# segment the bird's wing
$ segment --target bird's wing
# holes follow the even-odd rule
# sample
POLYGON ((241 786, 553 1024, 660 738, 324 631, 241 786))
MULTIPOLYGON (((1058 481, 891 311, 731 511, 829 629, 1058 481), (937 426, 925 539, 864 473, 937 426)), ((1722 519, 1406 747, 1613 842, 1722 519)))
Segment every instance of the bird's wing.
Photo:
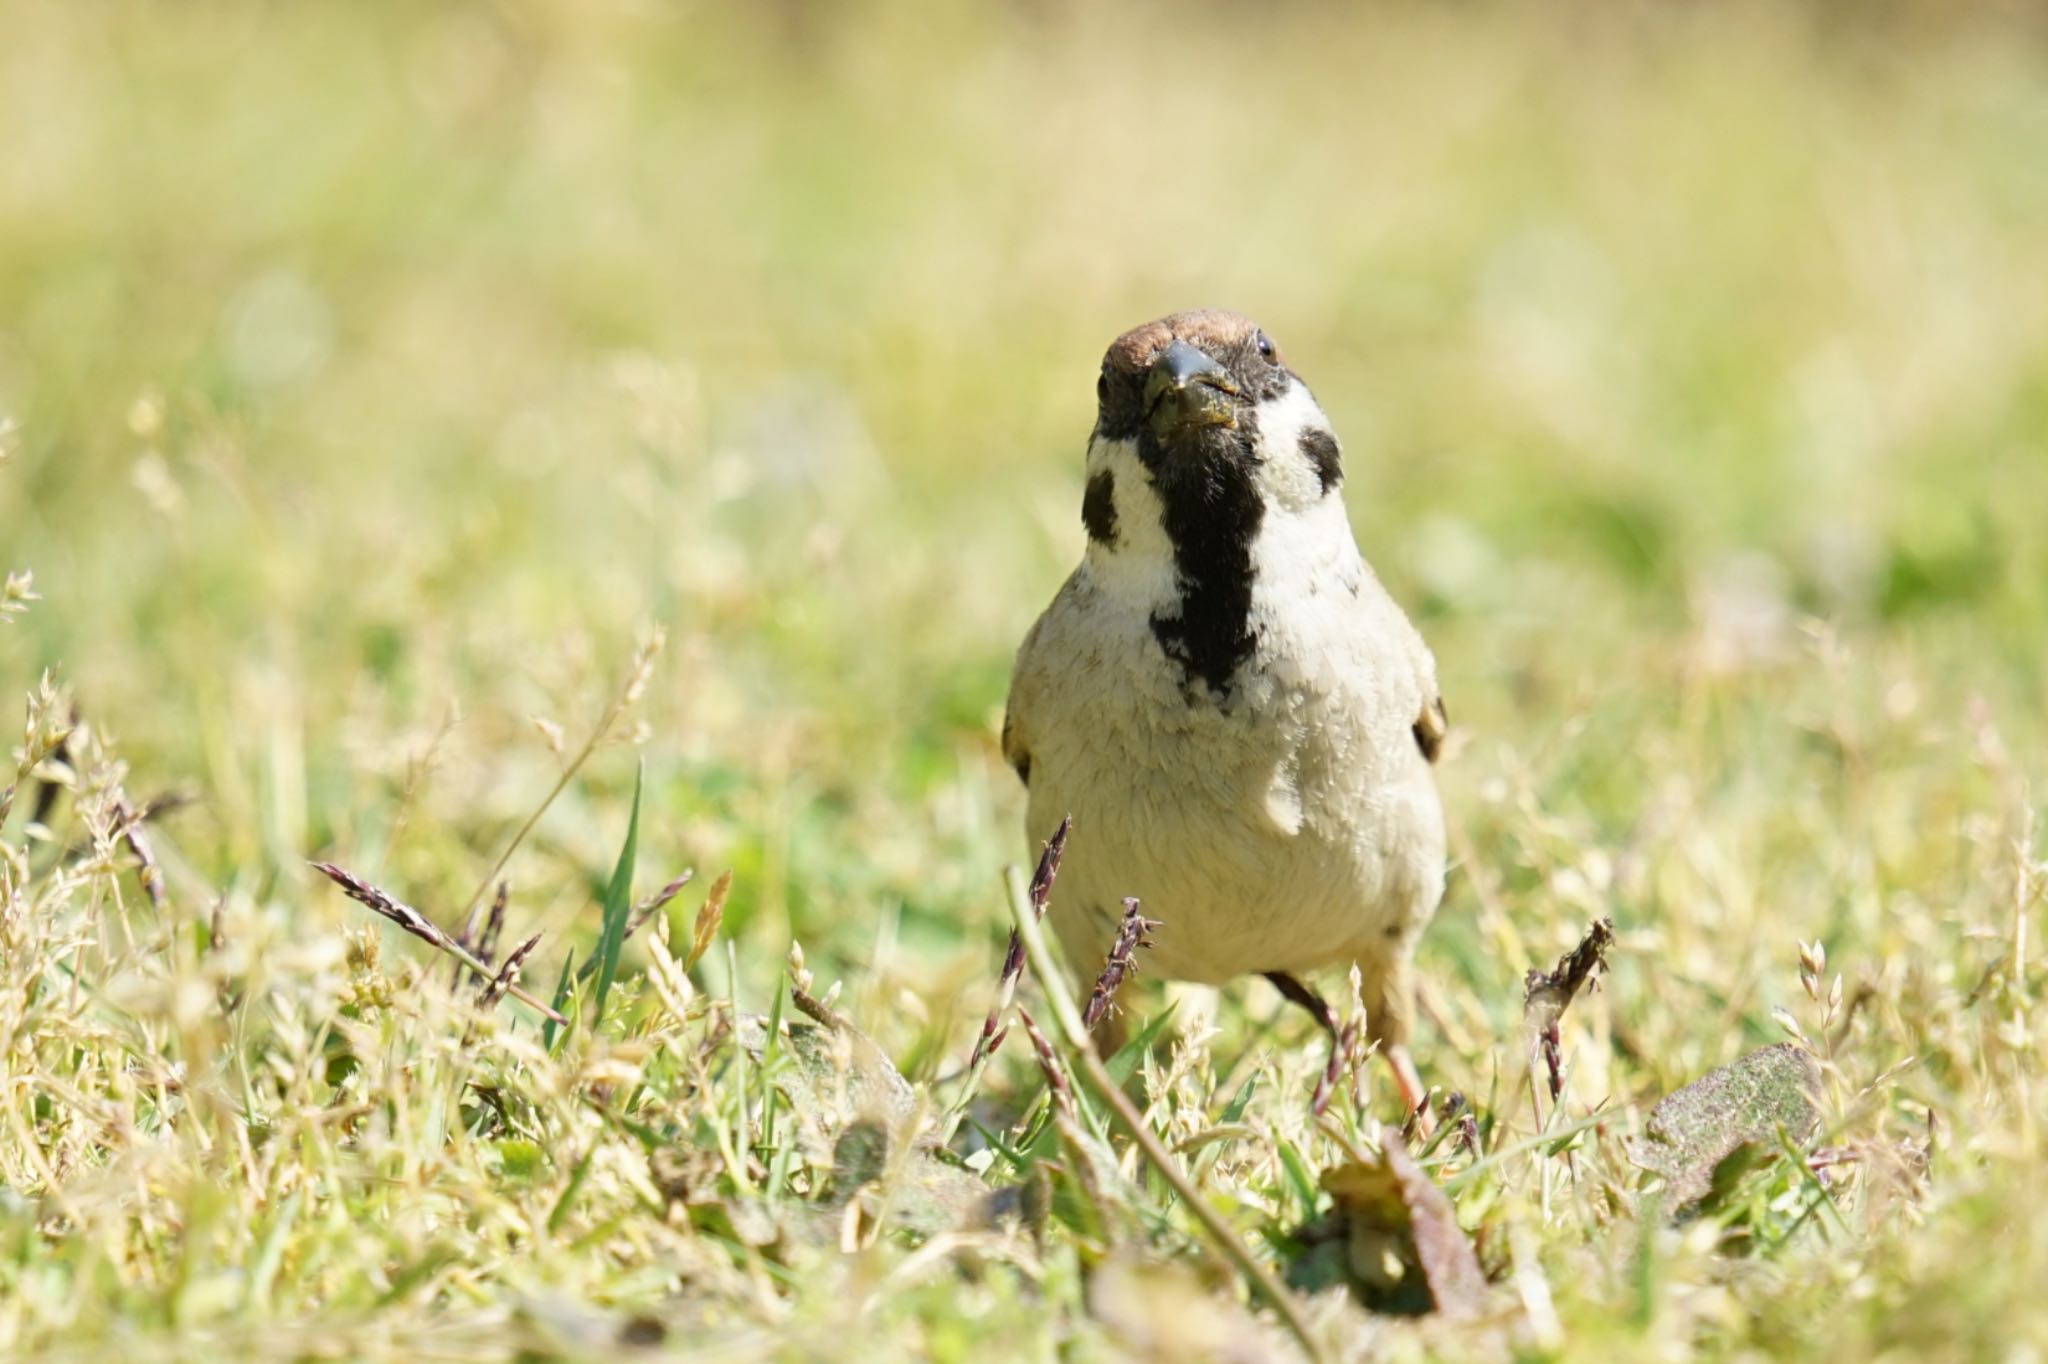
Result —
POLYGON ((1006 710, 1001 735, 1001 745, 1004 756, 1016 772, 1023 784, 1028 788, 1031 770, 1031 754, 1022 737, 1013 696, 1010 706, 1006 710))
POLYGON ((1036 646, 1044 624, 1042 616, 1028 632, 1019 648, 1012 676, 1001 733, 1001 745, 1004 756, 1028 789, 1032 763, 1030 744, 1031 714, 1038 689, 1038 663, 1036 646))
POLYGON ((1439 687, 1434 656, 1414 624, 1382 588, 1365 596, 1370 631, 1397 650, 1411 687, 1404 704, 1414 707, 1410 733, 1427 763, 1436 764, 1449 730, 1448 713, 1439 687))
POLYGON ((1448 712, 1440 690, 1434 657, 1418 631, 1403 614, 1401 622, 1406 640, 1408 657, 1418 685, 1419 709, 1411 728, 1418 747, 1427 762, 1433 765, 1437 762, 1449 729, 1448 712))
POLYGON ((1443 743, 1448 733, 1448 718, 1446 706, 1440 694, 1430 698, 1413 725, 1412 731, 1420 751, 1429 763, 1434 764, 1439 758, 1443 743))

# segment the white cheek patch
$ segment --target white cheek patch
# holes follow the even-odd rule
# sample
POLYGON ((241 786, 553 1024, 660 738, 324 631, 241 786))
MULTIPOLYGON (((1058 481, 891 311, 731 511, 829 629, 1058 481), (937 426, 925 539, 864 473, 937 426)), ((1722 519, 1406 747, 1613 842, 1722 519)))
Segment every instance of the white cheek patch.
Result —
POLYGON ((1327 419, 1305 386, 1296 381, 1285 393, 1259 407, 1260 459, 1257 475, 1266 509, 1252 552, 1257 569, 1260 608, 1284 620, 1299 621, 1349 611, 1365 572, 1334 475, 1335 441, 1327 419))
POLYGON ((1150 610, 1171 608, 1177 600, 1174 548, 1163 527, 1163 507, 1137 454, 1135 439, 1107 440, 1097 438, 1091 443, 1086 463, 1088 478, 1106 477, 1111 480, 1116 535, 1108 545, 1091 539, 1084 559, 1091 578, 1108 597, 1150 610))
POLYGON ((1299 513, 1319 503, 1334 491, 1303 438, 1326 442, 1327 458, 1334 461, 1336 448, 1328 420, 1306 386, 1295 380, 1281 395, 1260 404, 1257 410, 1261 458, 1257 477, 1266 506, 1299 513))

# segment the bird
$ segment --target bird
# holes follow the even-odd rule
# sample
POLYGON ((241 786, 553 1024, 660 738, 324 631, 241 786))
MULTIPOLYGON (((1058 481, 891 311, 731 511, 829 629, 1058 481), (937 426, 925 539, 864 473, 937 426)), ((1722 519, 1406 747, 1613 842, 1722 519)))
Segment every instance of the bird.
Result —
POLYGON ((1122 333, 1104 354, 1083 474, 1083 558, 1024 637, 1016 656, 1001 732, 1002 752, 1027 788, 1027 823, 1036 838, 1069 817, 1072 831, 1047 911, 1070 964, 1102 960, 1129 897, 1156 923, 1147 967, 1165 978, 1215 985, 1262 975, 1343 1046, 1336 1015, 1303 978, 1327 968, 1358 968, 1369 1032, 1390 1064, 1406 1111, 1427 1121, 1427 1095, 1411 1055, 1414 948, 1444 894, 1447 834, 1435 772, 1450 726, 1430 648, 1360 553, 1342 496, 1343 451, 1326 413, 1265 330, 1235 311, 1176 312, 1122 333))

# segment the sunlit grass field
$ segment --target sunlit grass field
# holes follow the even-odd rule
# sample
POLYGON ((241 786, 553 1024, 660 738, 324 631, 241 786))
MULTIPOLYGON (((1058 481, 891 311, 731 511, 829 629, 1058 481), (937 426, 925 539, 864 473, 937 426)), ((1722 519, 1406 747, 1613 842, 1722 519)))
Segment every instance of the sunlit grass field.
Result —
MULTIPOLYGON (((2048 50, 2032 22, 1919 8, 1181 5, 177 4, 8 0, 0 44, 0 572, 11 572, 0 685, 29 721, 0 834, 0 1351, 44 1359, 1287 1358, 1305 1348, 1085 1084, 1064 1119, 1020 1027, 972 1091, 966 1070, 1012 922, 1002 874, 1038 850, 996 739, 1012 649, 1080 552, 1081 459, 1101 348, 1126 326, 1186 306, 1237 307, 1276 335, 1337 423, 1359 543, 1433 643, 1455 727, 1441 772, 1457 865, 1421 955, 1423 1076, 1468 1098, 1480 1139, 1428 1152, 1493 1285, 1476 1317, 1384 1317, 1308 1266, 1325 1171, 1373 1152, 1399 1105, 1376 1067, 1317 1124, 1308 1111, 1325 1044, 1263 984, 1176 998, 1145 977, 1123 999, 1151 1048, 1126 1089, 1203 1200, 1290 1291, 1298 1324, 1326 1357, 2037 1359, 2048 1346, 2042 789, 2048 706, 2048 50), (1731 1170, 1713 1207, 1675 1222, 1642 1205, 1628 1146, 1656 1098, 1760 1046, 1798 1036, 1821 1061, 1819 1158, 1731 1170), (308 861, 335 861, 454 930, 509 881, 505 944, 544 933, 520 979, 541 998, 603 952, 606 920, 688 867, 696 879, 565 1001, 570 1028, 451 989, 449 960, 343 897, 308 861), (878 1121, 798 1062, 790 945, 810 984, 913 1085, 866 1166, 848 1146, 878 1121), (1609 972, 1564 1015, 1562 1098, 1530 1086, 1522 984, 1610 916, 1609 972), (168 794, 142 826, 163 896, 154 904, 123 829, 168 794), (642 782, 629 883, 615 876, 642 782)), ((870 1084, 885 1068, 854 1038, 827 1057, 870 1084)), ((1082 1058, 1055 1034, 1052 1072, 1078 1083, 1082 1058)))

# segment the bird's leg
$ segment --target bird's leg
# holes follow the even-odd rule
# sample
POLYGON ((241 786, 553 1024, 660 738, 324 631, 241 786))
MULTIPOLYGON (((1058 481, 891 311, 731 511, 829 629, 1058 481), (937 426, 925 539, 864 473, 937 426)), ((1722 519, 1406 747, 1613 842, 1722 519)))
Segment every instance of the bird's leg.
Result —
POLYGON ((1349 1042, 1333 1011, 1321 997, 1291 974, 1283 972, 1268 972, 1265 976, 1286 999, 1307 1011, 1330 1036, 1331 1052, 1323 1074, 1318 1081, 1312 1103, 1312 1112, 1319 1117, 1327 1107, 1341 1073, 1343 1061, 1349 1049, 1349 1042))
MULTIPOLYGON (((1332 1053, 1324 1075, 1318 1086, 1313 1107, 1317 1116, 1323 1112, 1334 1089, 1348 1045, 1334 1012, 1318 994, 1294 976, 1285 972, 1268 972, 1264 976, 1286 999, 1307 1011, 1331 1037, 1332 1053)), ((1416 1123, 1418 1132, 1427 1137, 1434 1125, 1428 1107, 1428 1094, 1406 1045, 1400 1042, 1387 1042, 1381 1050, 1394 1076, 1405 1114, 1416 1123)))
POLYGON ((1307 1011, 1334 1040, 1338 1036, 1339 1027, 1335 1014, 1321 997, 1291 974, 1284 972, 1267 972, 1264 976, 1286 999, 1307 1011))
POLYGON ((1406 1116, 1406 1125, 1415 1137, 1426 1139, 1434 1133, 1435 1121, 1429 1106, 1429 1092, 1418 1072, 1407 1045, 1412 1029, 1415 1003, 1411 964, 1406 954, 1396 954, 1366 976, 1365 1004, 1369 1021, 1381 1051, 1393 1074, 1406 1116))
POLYGON ((1415 1121, 1418 1134, 1427 1137, 1434 1130, 1434 1122, 1428 1106, 1428 1092, 1420 1077, 1412 1057, 1404 1044, 1393 1044, 1384 1049, 1387 1061, 1394 1074, 1405 1112, 1415 1121))

